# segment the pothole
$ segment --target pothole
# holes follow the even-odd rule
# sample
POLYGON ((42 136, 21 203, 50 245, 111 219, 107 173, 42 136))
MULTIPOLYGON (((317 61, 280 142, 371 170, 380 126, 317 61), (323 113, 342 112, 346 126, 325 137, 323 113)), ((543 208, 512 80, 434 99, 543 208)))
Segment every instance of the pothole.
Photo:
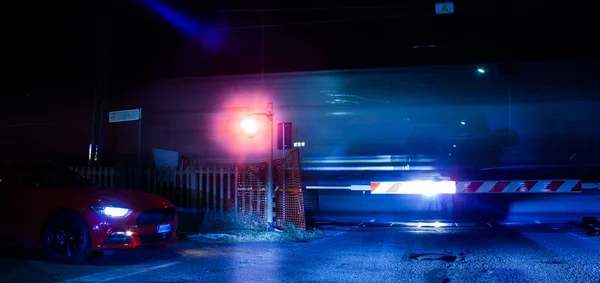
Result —
POLYGON ((409 257, 410 259, 423 260, 433 261, 436 260, 448 262, 452 262, 456 261, 457 257, 453 255, 442 254, 434 253, 422 253, 418 254, 410 254, 409 257))

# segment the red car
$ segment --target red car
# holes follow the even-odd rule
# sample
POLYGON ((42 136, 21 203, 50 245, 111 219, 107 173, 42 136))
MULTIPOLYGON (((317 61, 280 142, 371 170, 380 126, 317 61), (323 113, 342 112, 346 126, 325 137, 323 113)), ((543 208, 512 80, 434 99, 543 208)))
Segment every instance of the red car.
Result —
POLYGON ((68 169, 48 162, 22 163, 12 163, 0 164, 0 216, 2 220, 0 227, 0 237, 3 244, 40 248, 50 259, 70 263, 79 262, 88 259, 93 252, 111 249, 129 249, 147 245, 166 245, 175 241, 178 222, 176 208, 171 202, 157 195, 132 190, 108 188, 99 188, 92 186, 83 177, 68 169))

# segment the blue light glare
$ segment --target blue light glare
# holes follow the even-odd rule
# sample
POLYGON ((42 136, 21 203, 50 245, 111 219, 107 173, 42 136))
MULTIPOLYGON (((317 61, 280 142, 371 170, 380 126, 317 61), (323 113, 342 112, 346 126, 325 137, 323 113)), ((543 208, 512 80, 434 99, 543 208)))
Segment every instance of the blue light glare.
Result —
POLYGON ((394 163, 398 162, 415 163, 435 162, 434 158, 423 155, 417 155, 413 156, 405 155, 367 155, 363 156, 325 156, 307 157, 301 162, 308 164, 315 164, 319 163, 322 164, 345 163, 394 163))
POLYGON ((434 166, 411 166, 408 165, 404 166, 343 166, 311 167, 304 167, 303 170, 308 171, 432 171, 436 169, 434 166))
POLYGON ((479 74, 485 74, 486 70, 485 72, 485 69, 481 68, 478 68, 477 71, 479 74))
POLYGON ((429 227, 440 228, 444 226, 451 226, 446 223, 442 223, 438 221, 434 221, 436 222, 419 222, 415 225, 419 228, 429 227))
POLYGON ((200 43, 209 48, 215 50, 219 49, 224 43, 224 32, 208 28, 207 25, 198 20, 192 18, 176 11, 162 4, 157 0, 142 0, 147 6, 166 19, 173 24, 180 30, 188 36, 195 40, 198 40, 200 43))

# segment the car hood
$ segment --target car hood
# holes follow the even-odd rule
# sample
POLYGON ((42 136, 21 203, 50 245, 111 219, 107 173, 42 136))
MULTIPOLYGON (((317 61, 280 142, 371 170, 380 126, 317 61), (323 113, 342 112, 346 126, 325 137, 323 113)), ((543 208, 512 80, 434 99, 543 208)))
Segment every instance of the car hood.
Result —
POLYGON ((87 188, 85 191, 86 196, 92 199, 92 202, 99 206, 114 206, 125 207, 137 210, 142 210, 167 207, 175 207, 172 203, 163 197, 149 193, 137 191, 129 189, 107 188, 87 188))

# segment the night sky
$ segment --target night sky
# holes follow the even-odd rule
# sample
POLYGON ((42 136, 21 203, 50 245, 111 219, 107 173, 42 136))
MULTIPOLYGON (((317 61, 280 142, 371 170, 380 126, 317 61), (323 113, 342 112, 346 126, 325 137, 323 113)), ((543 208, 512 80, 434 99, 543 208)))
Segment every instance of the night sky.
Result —
POLYGON ((122 109, 120 93, 126 93, 128 84, 142 84, 160 77, 170 77, 281 72, 437 64, 506 62, 501 70, 511 71, 513 61, 595 56, 600 48, 596 39, 598 23, 594 7, 582 1, 510 1, 456 0, 454 15, 435 15, 434 2, 421 0, 315 1, 230 0, 226 1, 132 0, 67 0, 63 1, 23 1, 4 7, 3 57, 2 62, 5 72, 0 100, 2 148, 14 153, 18 147, 24 152, 55 152, 60 155, 77 155, 79 159, 87 157, 88 142, 99 139, 103 101, 108 103, 107 110, 122 109))
POLYGON ((141 80, 162 77, 336 69, 427 64, 470 63, 501 60, 505 61, 594 55, 594 50, 600 50, 593 35, 597 33, 593 7, 581 1, 455 1, 455 15, 435 15, 433 1, 265 1, 247 0, 225 1, 181 1, 149 0, 89 1, 49 1, 24 3, 5 9, 5 31, 3 45, 8 47, 3 64, 9 75, 4 86, 8 95, 21 95, 43 88, 76 84, 93 86, 97 81, 103 62, 109 62, 111 81, 141 80), (107 50, 109 58, 103 56, 103 50, 107 50))

